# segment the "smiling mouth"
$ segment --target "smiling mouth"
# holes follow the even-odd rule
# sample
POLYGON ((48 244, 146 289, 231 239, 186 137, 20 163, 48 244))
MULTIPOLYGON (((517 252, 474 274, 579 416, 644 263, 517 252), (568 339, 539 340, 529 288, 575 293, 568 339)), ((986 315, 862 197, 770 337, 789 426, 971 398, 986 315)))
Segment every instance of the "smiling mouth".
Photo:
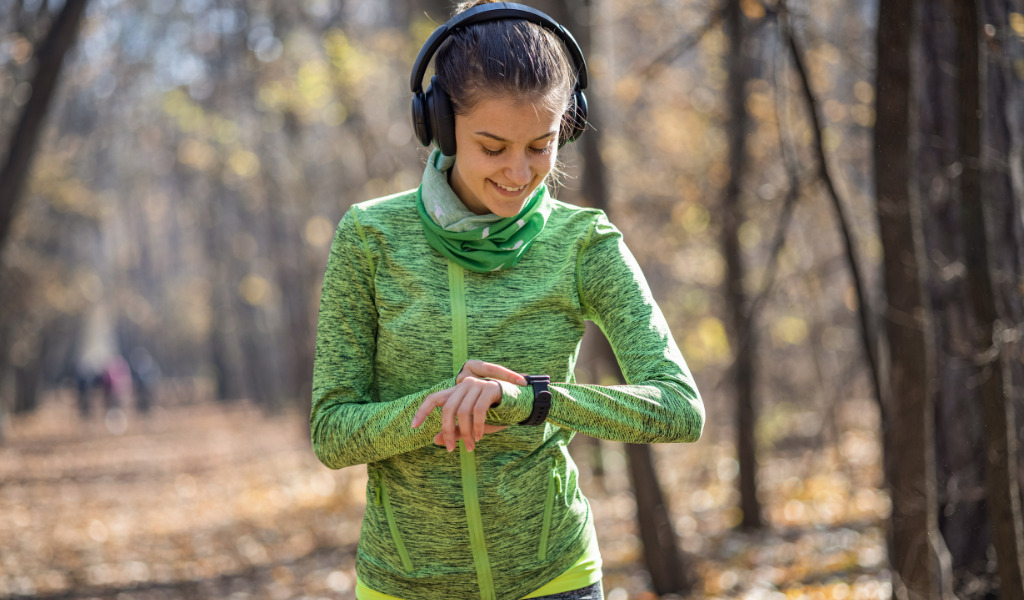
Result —
POLYGON ((526 187, 525 184, 517 187, 512 187, 506 186, 496 182, 493 182, 496 186, 503 190, 507 192, 517 192, 522 190, 526 187))

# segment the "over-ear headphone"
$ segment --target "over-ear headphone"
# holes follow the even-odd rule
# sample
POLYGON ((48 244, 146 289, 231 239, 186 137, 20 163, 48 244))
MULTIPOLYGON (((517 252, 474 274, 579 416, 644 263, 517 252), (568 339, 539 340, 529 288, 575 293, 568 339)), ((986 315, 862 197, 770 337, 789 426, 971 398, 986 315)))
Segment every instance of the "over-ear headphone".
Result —
POLYGON ((435 30, 422 47, 415 61, 411 78, 413 124, 417 138, 425 147, 432 142, 445 155, 454 157, 456 149, 454 111, 450 98, 436 81, 436 76, 432 77, 430 84, 424 92, 422 82, 430 60, 443 41, 460 28, 486 21, 504 19, 522 19, 546 28, 562 40, 574 64, 577 74, 573 94, 563 122, 559 145, 576 140, 585 131, 587 123, 587 102, 583 92, 588 82, 587 68, 581 49, 571 34, 563 27, 544 13, 524 5, 505 2, 495 2, 476 6, 456 15, 435 30))

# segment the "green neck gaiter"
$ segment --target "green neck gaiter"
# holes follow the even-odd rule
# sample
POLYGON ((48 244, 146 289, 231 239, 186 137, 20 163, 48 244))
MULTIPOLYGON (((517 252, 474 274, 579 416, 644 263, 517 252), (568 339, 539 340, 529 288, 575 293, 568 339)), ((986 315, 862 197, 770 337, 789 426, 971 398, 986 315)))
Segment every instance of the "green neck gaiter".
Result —
POLYGON ((547 194, 546 186, 542 185, 537 189, 517 215, 503 219, 493 215, 477 216, 479 226, 466 227, 473 219, 472 213, 460 202, 450 187, 444 173, 454 161, 435 152, 428 161, 418 193, 417 205, 428 243, 437 251, 465 269, 476 272, 487 272, 510 268, 516 264, 543 229, 550 213, 550 203, 546 201, 547 194), (429 214, 426 206, 432 207, 429 214))

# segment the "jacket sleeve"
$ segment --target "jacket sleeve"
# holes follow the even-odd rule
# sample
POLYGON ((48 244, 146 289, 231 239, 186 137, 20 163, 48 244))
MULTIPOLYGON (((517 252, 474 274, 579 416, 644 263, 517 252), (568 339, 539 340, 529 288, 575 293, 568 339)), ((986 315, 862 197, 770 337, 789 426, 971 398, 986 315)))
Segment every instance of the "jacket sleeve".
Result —
MULTIPOLYGON (((601 213, 579 253, 577 272, 580 299, 586 317, 598 325, 609 340, 625 379, 626 385, 603 386, 566 383, 551 383, 552 403, 547 420, 553 424, 599 438, 633 443, 694 442, 701 436, 706 414, 698 390, 664 318, 635 259, 624 243, 620 232, 601 213)), ((532 389, 503 384, 503 402, 495 412, 507 422, 513 423, 527 418, 532 406, 532 389)))
POLYGON ((356 213, 352 207, 341 220, 333 241, 324 277, 319 312, 314 364, 310 425, 312 446, 317 457, 328 467, 336 469, 351 465, 374 462, 432 444, 433 433, 440 429, 440 411, 435 411, 419 429, 413 430, 410 425, 416 411, 426 396, 454 385, 454 377, 439 382, 430 388, 396 399, 377 399, 374 372, 377 326, 377 311, 374 296, 374 268, 372 258, 356 213))

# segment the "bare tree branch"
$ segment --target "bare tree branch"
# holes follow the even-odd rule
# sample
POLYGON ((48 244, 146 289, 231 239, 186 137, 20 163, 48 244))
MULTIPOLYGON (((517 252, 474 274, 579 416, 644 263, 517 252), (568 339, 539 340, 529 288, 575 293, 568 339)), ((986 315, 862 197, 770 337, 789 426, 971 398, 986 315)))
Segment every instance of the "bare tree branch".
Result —
POLYGON ((776 111, 776 121, 779 134, 779 145, 782 158, 789 180, 789 186, 770 246, 769 257, 760 291, 752 300, 748 307, 748 320, 752 320, 761 304, 771 292, 777 273, 780 254, 786 240, 786 232, 791 221, 796 203, 802 190, 798 165, 783 136, 782 116, 780 110, 781 102, 779 96, 780 85, 778 81, 779 69, 773 68, 773 74, 776 97, 775 107, 776 111))
POLYGON ((814 149, 818 162, 820 178, 825 185, 833 205, 845 248, 848 266, 858 299, 858 310, 862 342, 869 368, 870 376, 876 400, 882 406, 883 393, 877 347, 877 333, 857 256, 856 246, 850 225, 830 171, 822 137, 822 125, 817 110, 818 103, 810 84, 801 49, 788 20, 785 2, 780 2, 779 9, 780 30, 790 50, 796 72, 800 80, 811 120, 814 139, 814 149))
POLYGON ((638 72, 642 78, 648 79, 665 65, 677 59, 698 44, 705 36, 709 32, 722 21, 724 12, 722 7, 717 7, 700 28, 682 37, 673 45, 663 51, 650 62, 646 67, 633 69, 634 72, 638 72))

